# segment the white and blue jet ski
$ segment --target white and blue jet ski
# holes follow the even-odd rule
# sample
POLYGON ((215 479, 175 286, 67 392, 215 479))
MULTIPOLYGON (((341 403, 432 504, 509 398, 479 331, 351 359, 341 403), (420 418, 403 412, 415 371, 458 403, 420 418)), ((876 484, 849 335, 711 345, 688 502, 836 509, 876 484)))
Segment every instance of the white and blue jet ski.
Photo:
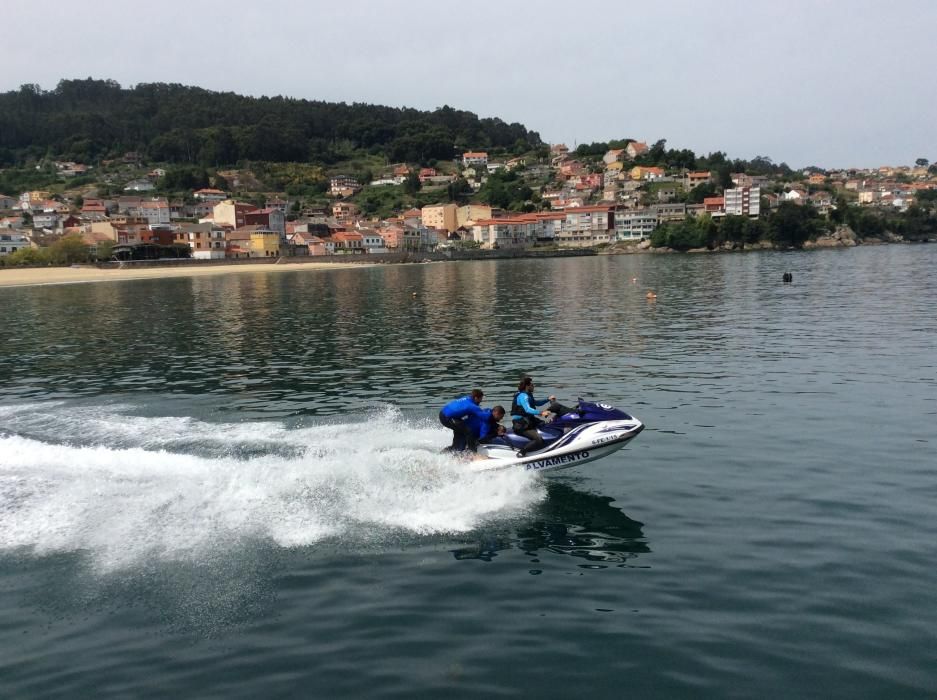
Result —
POLYGON ((596 460, 606 456, 622 448, 638 435, 646 427, 640 420, 606 403, 579 400, 576 408, 539 426, 538 430, 545 443, 543 447, 522 457, 517 456, 519 450, 529 442, 528 438, 508 430, 504 436, 491 438, 479 444, 477 459, 471 463, 470 469, 481 471, 519 466, 526 470, 541 472, 568 468, 596 460))

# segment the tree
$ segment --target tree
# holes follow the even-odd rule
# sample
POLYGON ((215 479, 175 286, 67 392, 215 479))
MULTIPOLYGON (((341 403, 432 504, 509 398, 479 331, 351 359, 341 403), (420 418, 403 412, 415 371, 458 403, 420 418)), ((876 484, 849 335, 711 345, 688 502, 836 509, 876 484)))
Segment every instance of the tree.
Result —
POLYGON ((917 158, 915 162, 916 166, 925 168, 929 165, 929 160, 926 158, 917 158))
POLYGON ((686 202, 692 204, 701 204, 705 198, 715 196, 716 194, 716 185, 711 182, 706 182, 693 188, 687 195, 686 202))
POLYGON ((769 222, 770 237, 778 246, 789 247, 802 247, 803 243, 818 234, 820 230, 819 216, 814 208, 808 205, 799 205, 792 202, 783 202, 772 216, 769 222))
POLYGON ((49 247, 49 251, 50 261, 54 264, 66 265, 81 262, 87 262, 90 257, 89 247, 83 242, 80 236, 76 235, 68 235, 61 238, 49 247))
POLYGON ((663 162, 666 151, 666 139, 660 139, 651 146, 648 152, 647 159, 654 164, 663 162))
POLYGON ((474 194, 474 191, 469 183, 461 175, 447 186, 447 197, 449 202, 464 203, 474 194))
POLYGON ((421 190, 422 186, 418 173, 415 169, 411 169, 407 176, 406 180, 404 182, 404 192, 409 195, 414 195, 421 190))
POLYGON ((105 240, 97 243, 95 256, 98 261, 106 261, 111 259, 113 249, 115 244, 113 241, 105 240))

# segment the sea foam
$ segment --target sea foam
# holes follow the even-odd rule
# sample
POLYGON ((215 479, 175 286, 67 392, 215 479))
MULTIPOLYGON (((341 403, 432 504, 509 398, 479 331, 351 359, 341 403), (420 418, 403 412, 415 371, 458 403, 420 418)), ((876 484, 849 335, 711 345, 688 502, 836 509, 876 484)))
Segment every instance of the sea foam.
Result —
POLYGON ((392 408, 358 423, 334 422, 291 428, 275 422, 214 423, 187 417, 144 417, 131 415, 133 406, 75 407, 60 402, 16 407, 0 407, 0 551, 25 551, 39 556, 59 552, 88 552, 94 569, 105 572, 131 567, 143 560, 198 560, 252 541, 270 542, 279 547, 314 546, 328 541, 351 545, 397 542, 401 533, 418 536, 466 532, 491 519, 516 516, 546 497, 541 482, 521 472, 468 473, 462 464, 438 452, 448 439, 447 431, 429 421, 410 422, 392 408))

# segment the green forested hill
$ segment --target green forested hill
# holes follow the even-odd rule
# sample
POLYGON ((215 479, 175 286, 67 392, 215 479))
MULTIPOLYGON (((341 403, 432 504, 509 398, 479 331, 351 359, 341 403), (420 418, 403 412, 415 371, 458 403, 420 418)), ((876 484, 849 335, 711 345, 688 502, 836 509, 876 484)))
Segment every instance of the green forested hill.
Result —
POLYGON ((0 165, 14 165, 47 156, 88 163, 134 150, 154 161, 221 166, 243 160, 337 162, 361 151, 385 156, 389 161, 416 162, 451 158, 464 149, 502 149, 519 153, 541 144, 539 135, 516 123, 512 124, 444 106, 431 112, 364 104, 333 103, 278 97, 251 97, 174 84, 153 83, 124 88, 112 80, 62 80, 54 90, 45 91, 34 85, 24 85, 18 90, 0 94, 0 165))

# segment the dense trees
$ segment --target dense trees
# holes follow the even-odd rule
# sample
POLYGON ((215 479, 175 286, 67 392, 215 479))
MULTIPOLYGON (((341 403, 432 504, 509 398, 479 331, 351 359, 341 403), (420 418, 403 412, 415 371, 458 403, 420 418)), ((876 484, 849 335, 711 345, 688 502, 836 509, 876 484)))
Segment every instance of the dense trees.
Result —
POLYGON ((499 171, 488 176, 487 180, 477 194, 477 199, 494 207, 516 211, 531 211, 536 209, 532 201, 534 196, 533 190, 515 172, 499 171))
POLYGON ((285 162, 315 160, 328 164, 347 158, 350 152, 363 151, 383 155, 391 161, 424 162, 434 159, 448 159, 464 148, 502 149, 509 152, 523 152, 543 145, 538 134, 518 125, 444 106, 432 112, 363 104, 332 103, 276 97, 255 98, 174 84, 153 83, 124 88, 112 80, 81 80, 62 80, 54 90, 44 91, 35 85, 24 85, 18 90, 0 94, 0 161, 13 165, 51 155, 86 162, 136 151, 162 162, 218 167, 245 159, 285 162))
POLYGON ((707 215, 688 217, 686 221, 664 225, 655 230, 650 239, 653 246, 685 250, 696 248, 716 248, 728 243, 735 247, 743 247, 763 241, 769 241, 780 247, 800 247, 808 240, 824 232, 825 223, 812 206, 784 203, 766 219, 752 219, 746 216, 727 215, 717 221, 707 215))
MULTIPOLYGON (((80 236, 74 235, 67 235, 54 242, 51 246, 40 248, 24 248, 4 257, 0 258, 0 264, 7 266, 40 265, 65 265, 89 261, 91 257, 89 248, 82 240, 80 236)), ((98 251, 99 259, 107 259, 110 255, 111 245, 104 251, 98 251)))

